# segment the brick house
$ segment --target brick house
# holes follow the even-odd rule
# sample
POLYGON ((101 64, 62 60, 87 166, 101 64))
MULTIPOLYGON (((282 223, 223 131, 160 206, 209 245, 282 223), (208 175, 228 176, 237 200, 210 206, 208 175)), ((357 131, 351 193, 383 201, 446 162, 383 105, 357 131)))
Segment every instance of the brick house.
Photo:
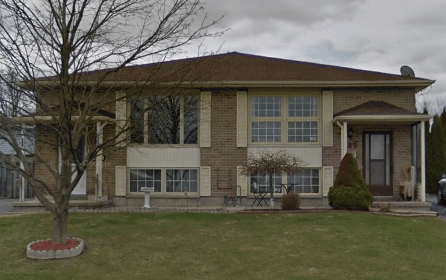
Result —
MULTIPOLYGON (((170 107, 159 106, 147 111, 143 107, 157 98, 163 98, 161 94, 142 96, 145 102, 117 101, 115 108, 109 108, 113 113, 97 117, 97 126, 107 125, 103 138, 114 134, 113 122, 117 125, 141 112, 148 123, 132 130, 125 147, 103 157, 88 169, 81 187, 75 189, 75 193, 108 197, 117 206, 142 206, 144 195, 140 187, 154 187, 151 204, 159 206, 217 206, 225 203, 225 197, 241 197, 241 205, 250 205, 253 197, 251 183, 257 181, 264 192, 268 189, 267 178, 253 174, 248 178, 238 172, 250 153, 257 153, 265 149, 284 150, 306 162, 305 168, 293 174, 275 174, 275 198, 280 198, 283 194, 280 184, 294 184, 294 188, 301 193, 303 205, 321 206, 328 205, 327 195, 338 169, 342 157, 348 152, 353 153, 374 195, 399 199, 399 182, 404 179, 403 166, 415 166, 416 200, 425 201, 424 143, 425 123, 431 117, 415 112, 415 94, 434 83, 433 80, 244 54, 234 52, 226 54, 129 67, 123 69, 108 81, 116 84, 116 95, 127 95, 118 88, 120 84, 152 75, 156 68, 156 76, 172 72, 156 82, 167 91, 172 84, 184 86, 184 92, 169 101, 170 107), (167 122, 157 118, 164 109, 174 112, 167 122), (187 71, 177 75, 187 65, 195 65, 187 71)), ((45 156, 57 162, 57 150, 51 150, 45 156)), ((37 137, 50 137, 43 131, 36 130, 37 137)), ((43 177, 45 172, 36 163, 36 171, 41 169, 43 177)), ((100 71, 90 73, 91 80, 100 71)))

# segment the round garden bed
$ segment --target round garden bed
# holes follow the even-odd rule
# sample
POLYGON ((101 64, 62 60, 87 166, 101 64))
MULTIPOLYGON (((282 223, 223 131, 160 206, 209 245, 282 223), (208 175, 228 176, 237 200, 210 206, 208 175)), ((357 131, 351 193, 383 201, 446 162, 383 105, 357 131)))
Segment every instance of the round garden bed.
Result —
POLYGON ((66 244, 54 244, 50 239, 44 240, 40 240, 29 243, 26 250, 27 256, 32 259, 56 259, 69 258, 74 257, 80 254, 84 249, 84 241, 79 238, 72 237, 68 238, 66 244))

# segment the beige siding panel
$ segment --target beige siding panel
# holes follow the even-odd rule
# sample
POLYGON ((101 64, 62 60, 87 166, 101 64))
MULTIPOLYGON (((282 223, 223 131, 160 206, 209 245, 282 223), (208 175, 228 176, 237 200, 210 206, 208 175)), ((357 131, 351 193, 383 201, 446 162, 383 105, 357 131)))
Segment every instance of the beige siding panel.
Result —
POLYGON ((200 168, 200 196, 211 196, 211 167, 207 166, 200 168))
POLYGON ((320 168, 322 167, 322 147, 286 147, 288 148, 282 147, 273 148, 253 147, 248 147, 248 154, 258 154, 265 150, 267 150, 273 153, 283 150, 288 154, 295 156, 305 162, 305 167, 320 168))
POLYGON ((115 196, 126 196, 126 166, 115 166, 115 196))
POLYGON ((167 148, 157 147, 150 148, 148 147, 127 147, 127 166, 132 168, 165 167, 176 167, 180 168, 193 167, 200 167, 200 147, 187 148, 183 148, 165 147, 167 148))
POLYGON ((322 170, 323 180, 323 196, 328 196, 329 189, 333 186, 333 167, 331 166, 324 166, 322 170))
POLYGON ((241 92, 237 92, 237 147, 247 147, 248 139, 248 98, 246 90, 241 92))
POLYGON ((247 196, 248 192, 248 177, 240 173, 242 169, 242 167, 241 166, 237 166, 237 186, 241 187, 239 188, 237 188, 237 196, 247 196))
MULTIPOLYGON (((125 92, 117 92, 116 95, 116 112, 115 116, 116 120, 116 135, 118 135, 124 128, 126 124, 127 118, 127 105, 126 107, 127 102, 125 98, 125 92)), ((122 134, 118 136, 116 140, 119 144, 117 145, 122 147, 126 145, 125 141, 126 135, 126 133, 122 133, 122 134)))
POLYGON ((323 147, 332 147, 333 145, 333 126, 332 122, 333 116, 333 92, 331 91, 323 91, 322 98, 322 124, 323 132, 322 130, 323 142, 323 147))
POLYGON ((200 113, 200 131, 199 129, 200 137, 200 147, 211 147, 211 92, 201 92, 200 113))

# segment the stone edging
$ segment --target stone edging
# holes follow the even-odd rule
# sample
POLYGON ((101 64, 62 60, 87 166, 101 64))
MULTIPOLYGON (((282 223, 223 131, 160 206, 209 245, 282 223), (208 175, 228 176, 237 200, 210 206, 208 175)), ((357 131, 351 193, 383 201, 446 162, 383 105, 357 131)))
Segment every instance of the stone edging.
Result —
POLYGON ((82 253, 84 249, 84 241, 79 238, 71 237, 67 239, 75 239, 79 241, 79 245, 74 248, 54 251, 55 250, 45 251, 47 250, 42 251, 30 249, 32 245, 39 242, 51 240, 52 239, 41 240, 35 241, 28 244, 27 247, 26 252, 28 257, 32 259, 39 259, 43 260, 54 259, 58 259, 69 258, 74 257, 82 253))

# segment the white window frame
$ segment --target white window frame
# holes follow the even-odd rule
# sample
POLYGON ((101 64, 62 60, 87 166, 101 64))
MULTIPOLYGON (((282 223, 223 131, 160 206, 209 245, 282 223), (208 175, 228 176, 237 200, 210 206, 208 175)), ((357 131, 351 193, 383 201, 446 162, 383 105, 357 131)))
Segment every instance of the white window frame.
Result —
POLYGON ((249 125, 248 130, 249 144, 262 146, 281 145, 304 146, 316 146, 322 144, 321 109, 321 103, 322 97, 320 93, 297 93, 271 93, 253 94, 249 95, 249 125), (317 97, 318 103, 318 111, 317 116, 307 117, 289 117, 289 97, 317 97), (317 122, 317 141, 311 142, 298 142, 288 141, 288 126, 290 122, 317 122), (253 142, 253 122, 281 122, 281 142, 253 142), (281 117, 253 117, 253 100, 257 97, 281 97, 281 117))
POLYGON ((131 170, 161 170, 161 192, 151 192, 151 197, 163 197, 186 198, 195 198, 200 197, 200 167, 175 168, 177 167, 161 167, 163 168, 155 167, 132 167, 127 169, 127 192, 131 198, 133 196, 139 197, 144 195, 144 192, 130 192, 130 174, 131 170), (167 170, 197 170, 197 192, 166 192, 167 180, 167 170))
MULTIPOLYGON (((319 179, 318 192, 316 193, 300 193, 301 198, 302 197, 322 197, 322 169, 320 168, 313 168, 309 167, 304 169, 314 169, 318 170, 319 175, 319 179)), ((249 184, 248 187, 248 198, 252 198, 254 197, 254 193, 252 191, 252 178, 250 174, 248 177, 249 184)), ((288 174, 286 173, 282 173, 282 184, 289 186, 288 185, 288 174)), ((275 198, 279 198, 283 197, 284 194, 285 196, 285 191, 282 187, 282 192, 274 192, 274 196, 275 198)), ((270 193, 269 193, 264 197, 270 197, 270 193)))
MULTIPOLYGON (((318 186, 318 192, 301 192, 298 190, 301 195, 320 195, 321 193, 321 169, 319 168, 304 168, 301 170, 309 170, 310 172, 310 178, 308 179, 312 180, 313 178, 312 174, 311 174, 313 170, 317 170, 318 172, 318 183, 317 188, 318 186)), ((287 173, 287 179, 288 185, 292 184, 290 181, 290 179, 287 173)), ((310 183, 310 187, 317 186, 310 182, 310 183)), ((298 187, 300 186, 295 186, 295 188, 298 187)))
MULTIPOLYGON (((162 144, 155 144, 149 143, 149 136, 148 138, 149 133, 148 120, 149 114, 148 112, 149 96, 140 97, 144 103, 144 127, 143 125, 144 133, 144 138, 143 143, 130 142, 130 145, 148 145, 151 147, 163 147, 167 146, 174 147, 199 147, 200 135, 200 94, 181 94, 177 96, 181 97, 180 98, 180 135, 178 144, 168 144, 170 143, 162 144), (184 144, 184 125, 185 121, 184 114, 184 99, 189 96, 195 96, 197 99, 197 143, 189 144, 184 144)), ((128 100, 128 104, 127 108, 128 108, 127 116, 130 116, 132 110, 131 105, 132 105, 130 100, 128 100)), ((161 94, 157 96, 163 96, 161 94)))

